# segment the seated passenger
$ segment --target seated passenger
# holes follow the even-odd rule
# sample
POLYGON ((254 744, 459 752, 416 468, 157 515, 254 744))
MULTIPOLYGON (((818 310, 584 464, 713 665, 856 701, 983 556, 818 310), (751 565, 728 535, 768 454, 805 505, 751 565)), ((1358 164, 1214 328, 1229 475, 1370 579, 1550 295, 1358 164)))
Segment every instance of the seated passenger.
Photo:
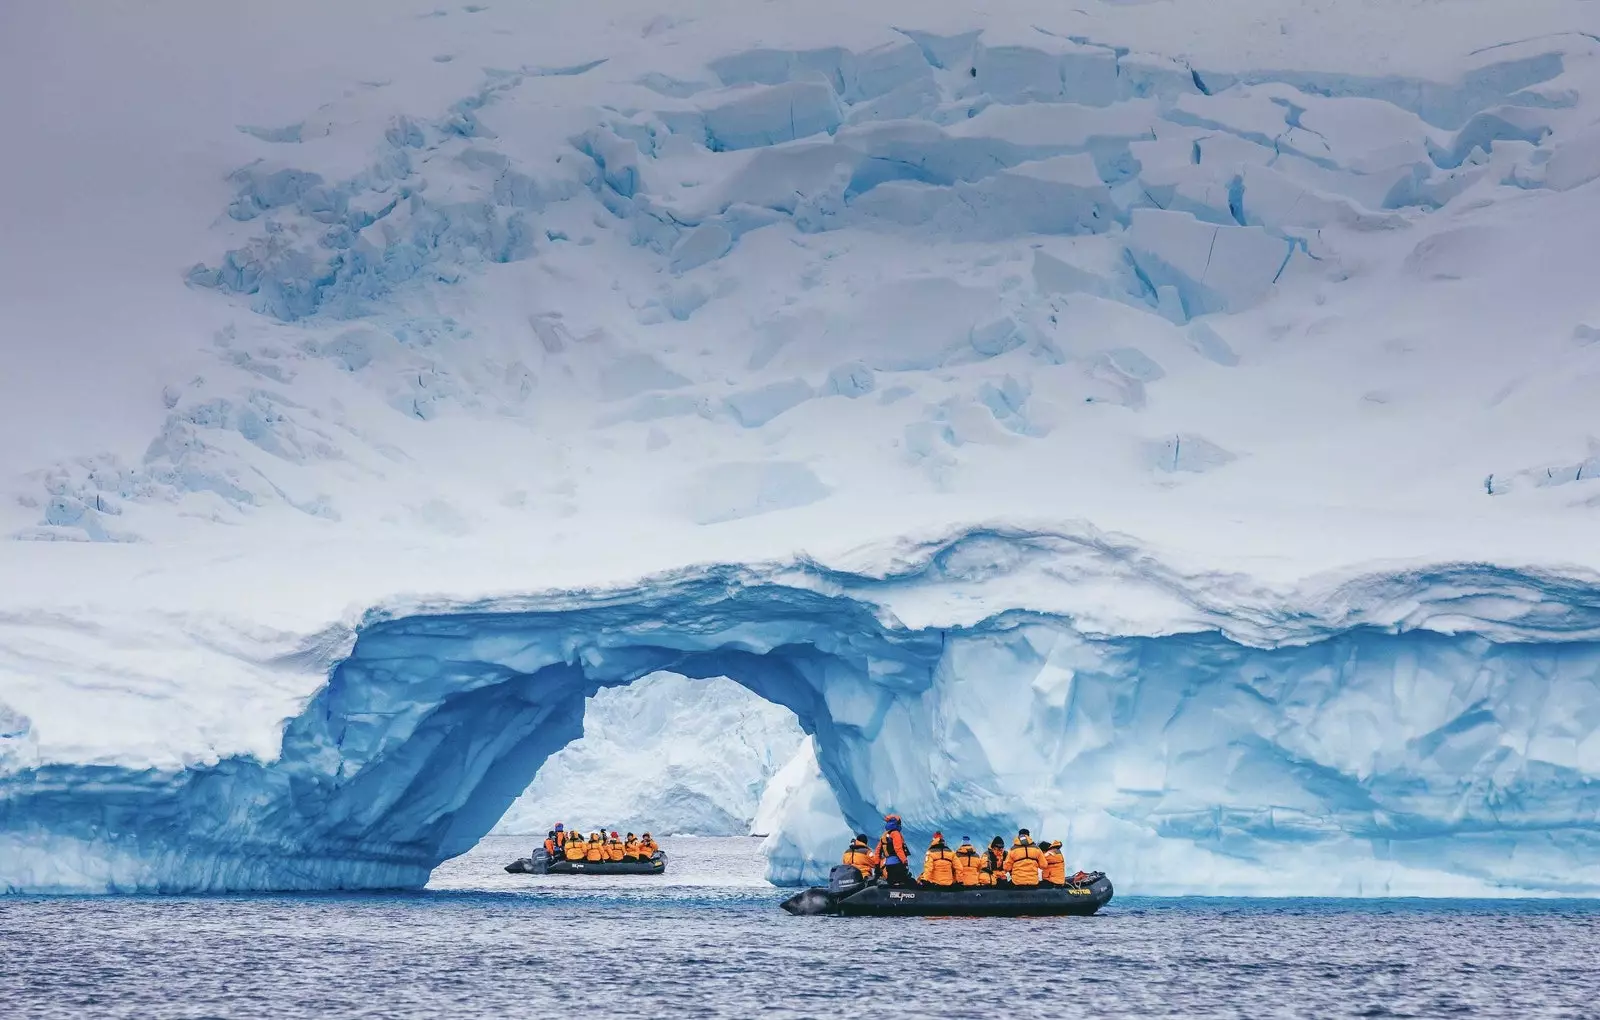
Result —
POLYGON ((860 872, 863 881, 870 880, 874 871, 878 870, 878 857, 867 844, 867 834, 859 831, 844 851, 844 856, 839 859, 840 863, 849 865, 860 872))
POLYGON ((956 874, 956 855, 948 847, 941 832, 935 832, 924 858, 924 867, 918 881, 924 884, 943 887, 954 885, 956 874))
POLYGON ((992 840, 986 852, 984 864, 985 884, 990 885, 1004 884, 1006 880, 1006 862, 1007 858, 1004 839, 997 835, 992 840))
POLYGON ((1041 879, 1042 883, 1057 886, 1063 886, 1066 882, 1066 875, 1064 857, 1061 850, 1062 844, 1060 840, 1040 844, 1043 851, 1043 865, 1041 879))
POLYGON ((1022 827, 1007 856, 1006 865, 1012 886, 1030 887, 1039 885, 1044 863, 1042 850, 1032 840, 1028 829, 1022 827))
POLYGON ((558 851, 557 834, 555 830, 549 830, 543 844, 543 848, 547 855, 548 859, 553 860, 557 858, 558 851))
POLYGON ((607 860, 608 858, 604 834, 597 830, 589 835, 585 860, 591 862, 598 862, 607 860))
POLYGON ((586 859, 588 846, 581 832, 570 833, 563 849, 565 859, 569 861, 582 861, 586 859))
POLYGON ((630 832, 626 834, 624 845, 624 854, 623 859, 626 861, 637 861, 639 858, 639 841, 635 834, 630 832))
POLYGON ((618 832, 612 831, 606 845, 607 859, 614 862, 621 862, 625 856, 625 845, 618 832))
POLYGON ((961 844, 955 852, 955 881, 958 886, 973 887, 987 884, 984 874, 984 866, 985 856, 976 850, 969 837, 963 836, 961 844))
POLYGON ((660 850, 659 846, 649 833, 645 832, 641 836, 639 841, 640 845, 639 854, 641 860, 649 860, 660 850))

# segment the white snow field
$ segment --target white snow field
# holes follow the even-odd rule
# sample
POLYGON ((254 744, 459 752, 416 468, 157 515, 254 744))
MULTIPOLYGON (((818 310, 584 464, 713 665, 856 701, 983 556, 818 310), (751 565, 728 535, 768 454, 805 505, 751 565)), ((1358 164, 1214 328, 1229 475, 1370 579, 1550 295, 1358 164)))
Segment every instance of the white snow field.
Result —
POLYGON ((912 835, 1030 828, 1066 838, 1072 865, 1108 870, 1122 892, 1478 894, 1600 892, 1600 4, 1581 0, 1293 0, 755 4, 730 0, 445 6, 408 0, 202 5, 9 4, 0 16, 0 78, 10 142, 0 163, 0 577, 0 888, 26 892, 414 887, 497 824, 548 756, 578 736, 586 698, 657 672, 730 679, 793 713, 811 740, 772 804, 771 877, 803 881, 837 857, 839 836, 898 810, 912 835))
POLYGON ((724 678, 693 681, 666 673, 642 678, 628 686, 602 689, 590 699, 582 715, 583 736, 554 754, 541 766, 534 781, 494 828, 494 833, 542 836, 559 820, 575 830, 649 831, 656 835, 743 836, 752 833, 756 815, 769 782, 796 756, 804 737, 793 714, 724 678))

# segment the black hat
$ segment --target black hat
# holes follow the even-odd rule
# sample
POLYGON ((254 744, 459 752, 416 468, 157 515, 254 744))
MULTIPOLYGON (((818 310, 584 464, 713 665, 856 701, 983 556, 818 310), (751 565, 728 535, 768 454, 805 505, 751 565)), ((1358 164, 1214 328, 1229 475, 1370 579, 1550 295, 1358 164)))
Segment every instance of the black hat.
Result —
POLYGON ((855 837, 856 840, 864 843, 868 841, 868 836, 864 833, 857 833, 855 837))
POLYGON ((1026 837, 1031 835, 1030 831, 1026 828, 1019 828, 1018 833, 1018 837, 1026 837))
POLYGON ((997 835, 991 840, 990 847, 1004 847, 1005 842, 1002 836, 997 835))

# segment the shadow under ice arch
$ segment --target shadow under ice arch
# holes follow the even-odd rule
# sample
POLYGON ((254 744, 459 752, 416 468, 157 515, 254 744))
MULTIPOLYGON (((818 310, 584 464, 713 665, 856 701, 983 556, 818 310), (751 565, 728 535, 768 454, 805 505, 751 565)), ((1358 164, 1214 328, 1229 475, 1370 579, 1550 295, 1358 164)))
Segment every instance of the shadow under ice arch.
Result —
MULTIPOLYGON (((1361 576, 1279 594, 1242 575, 1182 576, 1130 543, 1093 534, 980 529, 882 556, 877 572, 841 572, 809 563, 691 568, 622 589, 380 608, 304 653, 327 666, 327 681, 285 727, 279 756, 268 763, 244 756, 172 772, 59 762, 0 774, 0 888, 15 891, 215 891, 420 887, 438 862, 466 850, 489 831, 549 755, 580 734, 585 700, 597 690, 664 670, 692 677, 726 676, 794 713, 816 742, 820 768, 852 828, 872 828, 885 808, 900 812, 916 843, 936 826, 980 837, 1022 823, 1066 838, 1077 863, 1115 869, 1126 888, 1166 892, 1472 893, 1505 889, 1600 893, 1600 583, 1592 578, 1464 563, 1361 576)), ((831 858, 838 848, 804 844, 804 859, 831 858)))

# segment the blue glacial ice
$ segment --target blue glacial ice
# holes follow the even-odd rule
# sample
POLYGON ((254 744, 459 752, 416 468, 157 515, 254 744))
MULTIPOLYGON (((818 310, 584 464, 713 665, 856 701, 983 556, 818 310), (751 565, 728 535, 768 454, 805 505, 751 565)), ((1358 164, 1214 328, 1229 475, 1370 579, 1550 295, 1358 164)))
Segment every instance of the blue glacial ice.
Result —
POLYGON ((306 656, 325 658, 328 681, 285 726, 277 758, 234 757, 175 771, 28 759, 28 720, 0 711, 0 886, 14 891, 191 891, 419 887, 438 862, 467 850, 499 821, 547 757, 580 735, 586 697, 662 670, 693 678, 725 676, 794 713, 815 744, 818 768, 844 820, 815 809, 815 789, 795 816, 812 828, 773 837, 771 876, 790 882, 813 876, 838 852, 830 841, 842 824, 868 830, 887 809, 902 813, 915 842, 936 828, 986 834, 1025 825, 1064 837, 1074 861, 1119 872, 1119 884, 1146 891, 1600 892, 1600 582, 1465 563, 1354 577, 1289 594, 1236 575, 1183 576, 1127 542, 1094 534, 980 530, 884 554, 851 572, 807 562, 691 568, 612 590, 547 593, 485 602, 398 603, 371 609, 351 633, 308 638, 306 656), (1087 591, 1097 605, 1155 607, 1117 626, 1064 607, 1087 591))

